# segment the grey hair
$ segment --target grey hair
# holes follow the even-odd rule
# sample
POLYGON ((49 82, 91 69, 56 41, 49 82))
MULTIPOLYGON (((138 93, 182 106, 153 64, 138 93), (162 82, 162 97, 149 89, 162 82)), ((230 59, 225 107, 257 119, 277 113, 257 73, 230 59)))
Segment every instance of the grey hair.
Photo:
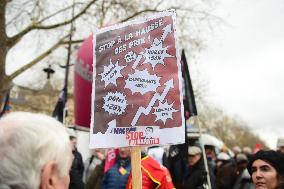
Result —
POLYGON ((14 112, 6 115, 0 121, 0 182, 3 188, 5 185, 7 188, 20 189, 38 189, 40 184, 41 172, 48 161, 53 161, 57 164, 60 177, 68 175, 72 159, 71 148, 69 138, 65 128, 60 122, 46 115, 23 112, 14 112))

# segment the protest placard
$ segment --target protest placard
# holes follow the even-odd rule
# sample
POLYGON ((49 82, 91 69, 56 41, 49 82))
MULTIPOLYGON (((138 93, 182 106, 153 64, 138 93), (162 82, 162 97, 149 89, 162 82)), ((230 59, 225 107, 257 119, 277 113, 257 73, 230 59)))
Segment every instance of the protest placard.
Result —
POLYGON ((94 47, 93 62, 92 116, 90 130, 90 148, 101 148, 131 146, 160 145, 168 144, 183 143, 185 134, 181 88, 181 68, 176 41, 176 27, 175 29, 176 15, 174 11, 164 11, 151 16, 104 28, 97 31, 94 35, 93 42, 94 47))

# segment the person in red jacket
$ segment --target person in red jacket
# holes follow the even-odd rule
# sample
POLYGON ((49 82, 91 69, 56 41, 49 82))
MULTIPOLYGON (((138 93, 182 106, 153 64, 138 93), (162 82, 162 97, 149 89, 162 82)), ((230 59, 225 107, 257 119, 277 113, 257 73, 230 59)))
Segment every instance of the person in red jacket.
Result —
MULTIPOLYGON (((149 156, 146 156, 142 154, 141 164, 142 178, 142 189, 175 189, 175 188, 172 182, 172 179, 168 170, 168 169, 149 156)), ((130 173, 127 184, 126 189, 132 189, 132 177, 130 173)))

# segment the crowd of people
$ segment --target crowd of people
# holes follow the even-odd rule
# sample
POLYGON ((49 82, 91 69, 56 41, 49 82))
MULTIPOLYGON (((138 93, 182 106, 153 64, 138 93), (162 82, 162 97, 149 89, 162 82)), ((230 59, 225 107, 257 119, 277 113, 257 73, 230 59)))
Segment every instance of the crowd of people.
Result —
MULTIPOLYGON (((39 114, 19 112, 14 112, 7 115, 0 119, 0 189, 68 189, 132 189, 132 183, 130 148, 127 147, 118 149, 112 165, 110 167, 108 153, 102 149, 94 149, 90 157, 84 162, 82 156, 76 147, 77 141, 76 137, 68 135, 65 128, 61 123, 50 117, 39 114)), ((234 156, 226 151, 216 152, 213 147, 205 144, 204 149, 197 143, 189 145, 175 145, 166 150, 160 146, 153 146, 142 151, 141 158, 142 189, 205 189, 209 188, 216 189, 284 189, 284 157, 283 152, 284 146, 279 146, 279 151, 269 150, 263 150, 253 153, 251 149, 247 147, 242 149, 239 147, 232 148, 234 156)))

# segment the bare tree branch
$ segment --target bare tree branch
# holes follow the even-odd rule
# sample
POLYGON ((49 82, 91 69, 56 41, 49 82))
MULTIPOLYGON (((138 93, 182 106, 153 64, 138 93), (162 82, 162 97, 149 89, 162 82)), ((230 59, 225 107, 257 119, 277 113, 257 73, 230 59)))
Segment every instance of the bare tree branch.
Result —
POLYGON ((55 50, 61 45, 63 44, 63 41, 71 34, 69 34, 67 35, 62 38, 55 44, 43 53, 33 60, 17 70, 9 76, 8 76, 10 80, 12 80, 22 73, 30 68, 39 62, 50 54, 55 50))
POLYGON ((143 13, 148 12, 157 12, 157 10, 155 9, 147 9, 137 12, 126 18, 121 20, 120 22, 124 22, 129 20, 143 13))
POLYGON ((71 5, 59 10, 58 11, 51 14, 52 15, 47 16, 38 22, 38 23, 42 23, 47 20, 61 13, 73 8, 73 6, 79 5, 83 3, 76 3, 73 5, 71 5))
POLYGON ((69 41, 70 40, 62 41, 61 45, 62 43, 63 45, 66 44, 70 44, 68 43, 75 44, 81 43, 86 39, 79 39, 75 40, 69 41))
POLYGON ((24 35, 33 30, 47 30, 56 28, 69 24, 77 19, 87 11, 93 3, 94 3, 98 0, 92 0, 82 10, 72 18, 63 22, 58 23, 51 25, 47 25, 45 26, 40 24, 41 22, 41 21, 34 23, 33 23, 17 34, 9 38, 8 39, 8 45, 10 48, 14 46, 24 35))

